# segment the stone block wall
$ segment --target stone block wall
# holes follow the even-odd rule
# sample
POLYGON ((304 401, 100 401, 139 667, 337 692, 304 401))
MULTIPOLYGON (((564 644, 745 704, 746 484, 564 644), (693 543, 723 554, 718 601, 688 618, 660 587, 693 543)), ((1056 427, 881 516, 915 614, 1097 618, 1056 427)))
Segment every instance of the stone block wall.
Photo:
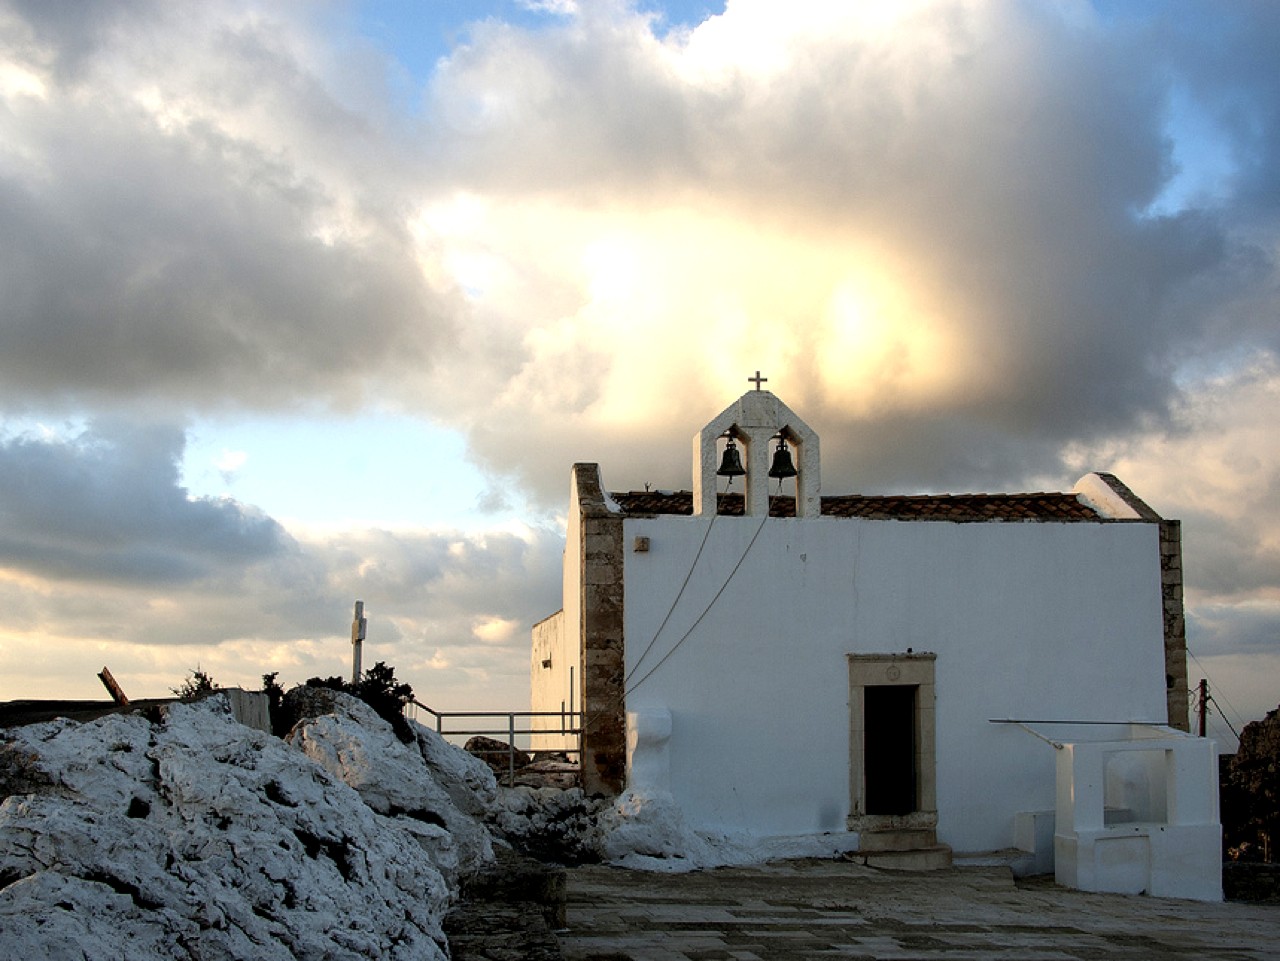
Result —
POLYGON ((626 762, 624 632, 623 520, 620 514, 611 510, 601 484, 598 465, 576 465, 578 505, 581 513, 581 615, 582 659, 581 663, 583 724, 582 747, 582 786, 588 794, 619 794, 625 786, 626 762))
POLYGON ((1189 731, 1189 696, 1187 672, 1185 619, 1183 599, 1183 578, 1180 521, 1160 519, 1159 524, 1160 562, 1163 611, 1168 724, 1178 730, 1189 731))

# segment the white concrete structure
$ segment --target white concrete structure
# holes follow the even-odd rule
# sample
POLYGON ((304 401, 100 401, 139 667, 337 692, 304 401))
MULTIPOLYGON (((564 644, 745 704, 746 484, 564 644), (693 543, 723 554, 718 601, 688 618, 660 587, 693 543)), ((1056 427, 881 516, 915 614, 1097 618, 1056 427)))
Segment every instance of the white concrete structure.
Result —
MULTIPOLYGON (((904 497, 820 496, 817 435, 770 392, 750 391, 696 435, 693 492, 605 493, 596 464, 574 466, 564 570, 564 609, 534 629, 533 710, 576 704, 584 713, 583 774, 588 790, 670 791, 690 825, 706 832, 744 832, 764 836, 854 832, 863 848, 930 847, 935 840, 964 853, 1010 848, 1019 816, 1054 810, 1063 775, 1051 748, 1008 720, 1187 726, 1178 522, 1163 520, 1110 475, 1087 475, 1076 493, 904 497), (746 495, 715 494, 719 438, 728 434, 746 449, 746 495), (776 435, 800 451, 796 496, 769 496, 765 474, 776 435)), ((1200 757, 1188 783, 1217 784, 1214 764, 1200 757)), ((1088 723, 1050 731, 1049 738, 1093 730, 1088 723)), ((1174 884, 1168 890, 1206 892, 1213 885, 1174 884)), ((535 747, 565 746, 569 741, 549 734, 535 747)))
POLYGON ((1063 743, 1058 748, 1058 794, 1056 810, 1055 875, 1060 884, 1087 890, 1221 901, 1221 833, 1216 779, 1205 778, 1204 770, 1217 768, 1214 741, 1190 737, 1168 728, 1134 728, 1124 740, 1063 743))

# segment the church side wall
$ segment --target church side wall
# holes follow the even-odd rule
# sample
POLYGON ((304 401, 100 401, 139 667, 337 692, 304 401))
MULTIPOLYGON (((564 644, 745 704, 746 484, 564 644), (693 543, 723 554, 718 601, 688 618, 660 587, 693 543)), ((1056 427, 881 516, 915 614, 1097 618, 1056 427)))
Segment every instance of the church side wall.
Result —
POLYGON ((849 653, 936 653, 936 775, 939 840, 963 852, 1011 846, 1015 813, 1055 807, 1055 751, 1015 726, 990 724, 992 718, 1165 721, 1167 712, 1159 528, 1153 523, 974 523, 732 518, 713 518, 664 517, 626 520, 623 541, 649 537, 647 552, 626 552, 626 709, 671 711, 670 787, 692 827, 780 835, 843 831, 849 811, 849 653), (696 568, 692 563, 705 534, 706 542, 696 568))
POLYGON ((557 751, 577 748, 577 738, 563 732, 576 726, 571 714, 576 710, 580 694, 576 652, 566 644, 565 616, 562 610, 535 625, 532 630, 531 685, 531 710, 535 712, 566 712, 560 717, 532 717, 530 728, 549 733, 532 735, 531 749, 537 751, 557 751))
MULTIPOLYGON (((534 626, 532 634, 531 683, 531 711, 560 711, 562 702, 569 703, 571 683, 575 708, 580 710, 582 694, 582 618, 581 593, 582 518, 577 496, 576 474, 571 480, 571 486, 562 572, 562 609, 534 626), (551 659, 552 667, 544 670, 542 661, 551 659)), ((564 747, 579 748, 578 738, 564 739, 536 736, 532 742, 534 750, 555 750, 564 747)), ((543 727, 538 718, 532 727, 543 727)))

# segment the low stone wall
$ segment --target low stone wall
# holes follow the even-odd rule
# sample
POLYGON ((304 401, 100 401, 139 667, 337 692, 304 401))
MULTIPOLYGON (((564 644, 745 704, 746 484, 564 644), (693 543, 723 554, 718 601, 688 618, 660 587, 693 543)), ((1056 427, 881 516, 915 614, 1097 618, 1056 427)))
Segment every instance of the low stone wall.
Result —
POLYGON ((537 862, 496 846, 497 863, 462 884, 460 901, 445 918, 444 929, 449 941, 452 961, 507 961, 518 958, 522 961, 560 961, 562 954, 554 930, 566 927, 566 874, 564 868, 537 862))

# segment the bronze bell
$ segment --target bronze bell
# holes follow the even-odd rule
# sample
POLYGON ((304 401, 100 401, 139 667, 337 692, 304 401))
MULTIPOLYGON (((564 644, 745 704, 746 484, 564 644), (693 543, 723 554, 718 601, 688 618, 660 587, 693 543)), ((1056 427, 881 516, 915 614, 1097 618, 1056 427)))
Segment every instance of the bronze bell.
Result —
POLYGON ((717 471, 717 475, 730 477, 743 476, 746 472, 742 465, 739 452, 732 438, 730 438, 723 453, 721 465, 717 471))
POLYGON ((779 438, 778 446, 775 451, 772 465, 767 475, 780 480, 786 478, 795 477, 798 473, 793 463, 790 452, 784 438, 779 438))

